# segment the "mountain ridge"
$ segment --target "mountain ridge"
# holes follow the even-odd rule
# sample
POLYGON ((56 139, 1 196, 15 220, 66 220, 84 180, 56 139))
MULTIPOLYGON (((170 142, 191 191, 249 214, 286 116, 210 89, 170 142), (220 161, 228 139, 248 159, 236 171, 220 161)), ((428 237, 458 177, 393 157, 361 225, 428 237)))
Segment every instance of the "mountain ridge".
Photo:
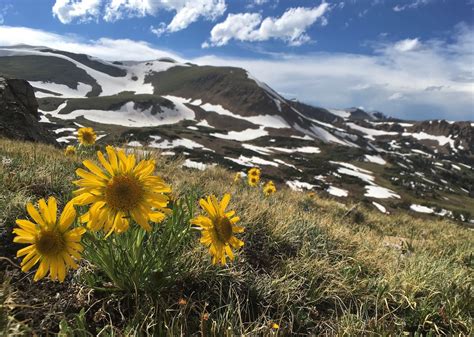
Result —
POLYGON ((188 165, 202 169, 207 165, 217 163, 235 170, 243 170, 252 166, 262 166, 271 178, 294 189, 315 189, 341 199, 348 197, 373 202, 383 202, 386 209, 402 207, 406 209, 421 203, 432 208, 433 214, 449 206, 449 211, 467 220, 469 209, 474 209, 472 197, 474 182, 474 122, 407 121, 385 116, 380 112, 368 112, 359 108, 341 109, 326 109, 286 99, 243 69, 232 67, 201 66, 164 59, 141 62, 109 62, 83 55, 64 52, 42 47, 9 48, 0 48, 0 74, 26 78, 35 88, 43 124, 55 132, 57 141, 65 145, 73 143, 74 133, 80 125, 91 126, 97 129, 102 142, 159 148, 169 155, 183 155, 188 161, 188 165))

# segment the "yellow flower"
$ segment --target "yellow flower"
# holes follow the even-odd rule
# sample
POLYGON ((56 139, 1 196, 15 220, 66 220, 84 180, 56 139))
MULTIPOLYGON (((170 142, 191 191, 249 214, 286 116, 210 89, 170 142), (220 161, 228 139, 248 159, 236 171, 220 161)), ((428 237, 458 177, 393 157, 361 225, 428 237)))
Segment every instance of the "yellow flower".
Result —
POLYGON ((234 177, 234 178, 233 182, 235 183, 239 182, 242 178, 242 174, 241 172, 237 172, 234 177))
POLYGON ((260 176, 253 176, 249 175, 248 174, 247 179, 249 186, 253 187, 257 186, 260 180, 260 176))
POLYGON ((254 167, 254 168, 249 169, 248 174, 248 176, 252 177, 256 177, 260 178, 261 172, 259 168, 254 167))
POLYGON ((82 222, 87 222, 88 228, 94 231, 104 229, 109 235, 114 231, 118 233, 128 230, 129 225, 129 219, 132 219, 147 231, 151 230, 150 222, 160 222, 165 218, 165 214, 171 211, 166 207, 168 203, 168 197, 163 193, 170 193, 171 189, 160 177, 153 175, 155 168, 155 160, 143 160, 136 164, 135 155, 126 155, 123 150, 116 151, 112 146, 106 146, 108 160, 101 151, 97 152, 98 158, 103 168, 98 166, 88 159, 83 162, 88 171, 80 168, 75 171, 82 179, 73 182, 81 188, 73 192, 76 196, 72 201, 79 205, 90 205, 88 212, 80 218, 82 222))
POLYGON ((274 181, 268 181, 263 188, 263 193, 264 191, 265 196, 268 196, 276 192, 276 188, 273 182, 274 181))
POLYGON ((85 146, 89 146, 94 145, 96 141, 96 136, 97 138, 95 131, 90 127, 83 127, 78 130, 78 139, 80 144, 85 146))
POLYGON ((67 156, 71 156, 75 154, 76 152, 76 148, 74 146, 70 145, 68 145, 65 150, 65 155, 67 156))
POLYGON ((279 324, 275 323, 272 323, 272 329, 278 330, 280 328, 279 324))
POLYGON ((230 194, 225 194, 220 203, 214 195, 208 196, 207 199, 200 199, 201 208, 206 211, 207 216, 200 215, 192 219, 191 223, 200 227, 202 231, 202 236, 200 242, 209 247, 209 251, 212 256, 212 264, 218 263, 225 265, 227 256, 233 261, 234 256, 231 247, 238 249, 245 243, 235 237, 233 233, 242 233, 245 229, 234 224, 241 219, 235 215, 235 211, 225 212, 230 200, 230 194))
POLYGON ((27 211, 34 222, 27 220, 16 220, 17 227, 13 231, 16 236, 13 241, 17 243, 30 244, 26 247, 21 249, 17 252, 17 257, 25 256, 21 263, 22 271, 27 272, 36 264, 39 262, 39 267, 34 276, 34 281, 40 280, 49 272, 50 279, 63 282, 68 268, 77 269, 78 266, 74 259, 80 260, 80 253, 84 249, 80 243, 81 237, 85 232, 84 228, 69 229, 76 217, 76 212, 72 203, 70 202, 66 205, 58 221, 57 218, 57 203, 55 197, 49 197, 47 204, 44 198, 39 201, 39 211, 30 203, 27 204, 27 211))

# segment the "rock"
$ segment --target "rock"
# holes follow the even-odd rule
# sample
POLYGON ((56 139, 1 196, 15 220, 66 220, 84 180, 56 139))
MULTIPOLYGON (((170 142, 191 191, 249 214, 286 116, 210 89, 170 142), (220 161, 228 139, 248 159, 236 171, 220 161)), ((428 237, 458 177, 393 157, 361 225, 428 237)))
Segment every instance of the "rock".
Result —
POLYGON ((38 110, 38 103, 35 97, 34 89, 27 81, 19 79, 8 79, 0 75, 0 137, 37 142, 41 142, 51 144, 58 145, 52 134, 38 121, 39 117, 38 110))

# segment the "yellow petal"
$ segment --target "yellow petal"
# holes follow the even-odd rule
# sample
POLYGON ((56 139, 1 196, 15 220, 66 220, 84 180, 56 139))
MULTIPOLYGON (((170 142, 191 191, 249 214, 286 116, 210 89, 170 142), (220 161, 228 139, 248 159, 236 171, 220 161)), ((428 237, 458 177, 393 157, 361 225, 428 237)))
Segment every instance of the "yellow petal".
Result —
POLYGON ((105 180, 109 179, 105 173, 95 164, 90 160, 84 160, 83 163, 83 165, 96 175, 101 178, 105 180))
POLYGON ((35 224, 30 221, 26 220, 18 219, 17 221, 16 219, 16 224, 22 229, 31 234, 35 235, 38 231, 36 224, 35 224))
POLYGON ((46 226, 45 220, 42 217, 36 208, 30 203, 28 203, 27 206, 27 212, 36 223, 42 226, 46 226))
POLYGON ((57 202, 55 198, 53 197, 49 197, 48 202, 48 208, 52 223, 56 223, 57 217, 57 202))
POLYGON ((52 217, 49 211, 48 205, 46 203, 45 199, 40 199, 38 203, 40 212, 47 225, 49 225, 53 224, 52 217))
POLYGON ((36 247, 35 245, 30 245, 28 246, 23 248, 17 251, 17 255, 15 256, 20 257, 26 255, 32 252, 33 251, 35 251, 36 247))
POLYGON ((214 218, 218 215, 217 214, 214 208, 211 204, 207 201, 203 199, 200 199, 199 204, 200 202, 200 206, 212 217, 214 218))
POLYGON ((23 272, 27 272, 39 261, 41 257, 39 255, 35 255, 35 256, 28 261, 28 262, 23 265, 21 269, 23 272))
POLYGON ((65 232, 71 225, 75 219, 76 217, 76 212, 74 207, 74 203, 71 201, 66 204, 66 205, 60 217, 59 222, 59 228, 61 232, 65 232))
POLYGON ((226 193, 222 199, 220 205, 220 209, 222 213, 225 213, 225 210, 228 206, 231 197, 229 193, 226 193))
POLYGON ((35 272, 34 280, 35 282, 45 277, 49 269, 49 259, 47 258, 43 258, 36 273, 35 272))

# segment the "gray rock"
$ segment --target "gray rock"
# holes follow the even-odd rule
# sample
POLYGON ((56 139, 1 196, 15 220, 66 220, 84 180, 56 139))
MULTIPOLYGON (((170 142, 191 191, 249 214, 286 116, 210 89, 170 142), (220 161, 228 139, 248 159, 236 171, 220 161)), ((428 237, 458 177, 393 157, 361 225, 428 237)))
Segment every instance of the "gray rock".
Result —
POLYGON ((52 134, 38 121, 39 117, 38 110, 38 103, 35 97, 34 89, 27 81, 19 79, 11 79, 0 76, 0 137, 37 142, 41 142, 51 144, 58 145, 52 134))

